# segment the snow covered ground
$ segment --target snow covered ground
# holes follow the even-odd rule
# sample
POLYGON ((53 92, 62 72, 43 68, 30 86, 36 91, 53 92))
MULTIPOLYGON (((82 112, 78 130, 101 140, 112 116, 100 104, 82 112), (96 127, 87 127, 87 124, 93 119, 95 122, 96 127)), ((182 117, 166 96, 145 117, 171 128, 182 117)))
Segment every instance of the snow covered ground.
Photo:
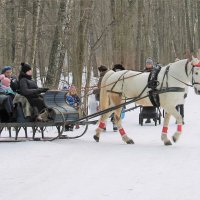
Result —
MULTIPOLYGON (((112 128, 110 123, 108 123, 108 132, 104 132, 99 143, 94 142, 92 137, 96 126, 91 125, 86 135, 79 139, 75 140, 67 140, 48 142, 0 143, 0 200, 181 200, 199 200, 200 196, 200 133, 199 129, 200 117, 200 96, 196 96, 193 91, 190 91, 185 106, 185 124, 183 128, 183 133, 178 143, 171 146, 164 146, 160 139, 160 135, 162 126, 146 125, 142 127, 138 124, 138 110, 126 113, 123 123, 125 129, 130 137, 132 137, 135 143, 134 145, 127 145, 123 143, 118 133, 111 132, 112 128)), ((170 137, 176 129, 175 120, 172 118, 169 129, 170 137)))

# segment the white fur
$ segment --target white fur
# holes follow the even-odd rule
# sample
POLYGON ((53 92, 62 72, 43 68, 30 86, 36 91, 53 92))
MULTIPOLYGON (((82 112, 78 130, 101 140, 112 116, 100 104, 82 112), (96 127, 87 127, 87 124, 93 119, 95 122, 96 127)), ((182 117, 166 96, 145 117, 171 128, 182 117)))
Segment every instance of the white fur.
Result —
MULTIPOLYGON (((194 69, 193 78, 192 75, 192 70, 193 68, 191 64, 195 61, 193 60, 187 64, 187 69, 188 77, 185 71, 185 67, 188 59, 184 59, 170 64, 168 75, 168 79, 165 75, 165 79, 163 79, 167 66, 161 68, 158 78, 159 84, 157 88, 159 90, 163 81, 163 88, 167 88, 167 81, 168 83, 168 87, 177 87, 184 88, 185 92, 168 92, 161 94, 159 94, 161 107, 168 113, 166 118, 164 120, 164 126, 168 126, 170 117, 171 115, 175 117, 178 124, 182 124, 182 118, 175 108, 176 105, 180 104, 184 104, 184 95, 186 91, 187 93, 188 88, 187 84, 192 84, 192 77, 194 80, 194 82, 200 83, 200 67, 195 67, 194 69)), ((141 97, 147 96, 150 89, 146 88, 144 92, 142 93, 148 82, 149 72, 140 73, 140 72, 123 70, 123 71, 116 72, 110 71, 106 73, 102 80, 100 99, 100 105, 102 106, 102 110, 112 106, 111 103, 114 100, 111 98, 116 98, 117 93, 122 94, 117 97, 121 99, 125 98, 132 98, 137 97, 141 94, 141 97), (110 93, 111 89, 114 93, 110 93)), ((145 106, 150 106, 152 105, 148 97, 143 99, 136 102, 138 104, 145 106)), ((100 120, 103 121, 110 115, 107 114, 102 116, 100 120)), ((193 86, 200 92, 200 87, 198 83, 193 86)), ((166 138, 164 143, 170 143, 166 133, 166 138)), ((118 121, 118 128, 121 128, 121 121, 118 121)), ((99 129, 97 131, 98 138, 100 134, 99 129)))

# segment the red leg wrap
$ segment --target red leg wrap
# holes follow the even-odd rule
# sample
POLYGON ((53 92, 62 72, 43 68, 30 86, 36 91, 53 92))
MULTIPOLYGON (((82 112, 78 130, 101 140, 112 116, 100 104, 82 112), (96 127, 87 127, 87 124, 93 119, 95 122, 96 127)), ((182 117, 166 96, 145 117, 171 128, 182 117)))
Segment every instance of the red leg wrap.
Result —
POLYGON ((168 129, 168 127, 163 127, 162 132, 163 133, 167 133, 168 129))
POLYGON ((119 130, 121 136, 122 136, 126 134, 123 128, 122 128, 120 129, 119 130))
POLYGON ((178 132, 182 132, 182 125, 177 125, 177 130, 178 132))
POLYGON ((103 129, 105 127, 105 123, 104 122, 100 122, 99 124, 99 128, 103 129))

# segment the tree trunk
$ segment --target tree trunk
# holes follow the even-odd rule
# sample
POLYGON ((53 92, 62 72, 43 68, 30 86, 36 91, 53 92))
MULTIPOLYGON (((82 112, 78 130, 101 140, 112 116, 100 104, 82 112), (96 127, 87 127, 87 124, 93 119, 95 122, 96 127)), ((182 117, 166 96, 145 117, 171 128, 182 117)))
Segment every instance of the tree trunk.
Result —
POLYGON ((30 62, 33 69, 33 76, 36 81, 37 79, 37 73, 35 63, 36 65, 36 60, 35 62, 36 56, 36 51, 38 35, 38 28, 40 17, 39 19, 40 14, 41 2, 41 0, 34 0, 33 3, 33 17, 32 32, 33 32, 32 37, 32 46, 31 44, 32 50, 30 58, 30 62))
POLYGON ((22 62, 27 62, 23 60, 22 60, 24 44, 23 42, 24 40, 24 34, 25 22, 27 1, 25 0, 19 0, 19 5, 18 12, 17 23, 16 34, 15 51, 15 58, 14 62, 15 66, 20 66, 21 61, 22 62))
MULTIPOLYGON (((47 74, 45 85, 50 88, 54 88, 56 79, 55 78, 57 73, 59 69, 59 64, 62 53, 63 39, 64 35, 63 34, 63 30, 65 30, 66 22, 67 4, 68 6, 69 0, 61 0, 59 9, 58 14, 57 24, 55 28, 54 36, 52 44, 51 51, 49 59, 49 65, 48 69, 47 74)), ((63 59, 63 56, 62 57, 63 59)))
POLYGON ((138 20, 137 29, 136 44, 135 55, 136 55, 135 59, 135 63, 136 69, 140 69, 140 66, 141 62, 140 64, 141 48, 141 44, 142 40, 141 42, 142 28, 142 16, 143 4, 143 0, 139 0, 141 1, 138 1, 138 11, 137 16, 138 20))
POLYGON ((185 15, 186 25, 187 35, 188 43, 188 47, 192 53, 193 52, 194 52, 193 44, 192 39, 191 33, 190 30, 190 22, 189 13, 189 9, 188 0, 185 0, 185 15))
POLYGON ((5 60, 8 64, 12 65, 14 63, 15 53, 15 21, 15 1, 13 0, 9 0, 11 1, 6 1, 6 35, 5 33, 6 39, 6 60, 5 60))
POLYGON ((73 84, 77 86, 79 94, 80 94, 81 90, 82 80, 82 75, 84 63, 84 56, 85 48, 86 38, 88 31, 87 25, 89 13, 91 12, 92 0, 84 1, 86 0, 80 0, 79 3, 80 8, 79 19, 77 27, 77 37, 76 39, 77 41, 75 49, 76 53, 74 58, 76 58, 77 59, 72 62, 75 64, 72 69, 73 79, 73 84))

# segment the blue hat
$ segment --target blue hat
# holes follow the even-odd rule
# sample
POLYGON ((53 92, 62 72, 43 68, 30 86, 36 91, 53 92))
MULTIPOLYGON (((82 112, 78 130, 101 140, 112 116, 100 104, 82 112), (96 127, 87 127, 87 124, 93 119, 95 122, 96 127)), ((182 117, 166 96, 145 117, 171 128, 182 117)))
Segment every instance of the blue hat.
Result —
POLYGON ((151 57, 150 57, 146 59, 146 64, 152 64, 153 66, 153 61, 151 57))
POLYGON ((68 86, 63 86, 62 90, 67 91, 69 90, 68 86))
POLYGON ((11 70, 12 70, 12 67, 10 66, 4 66, 4 67, 1 72, 3 75, 6 71, 11 70))

